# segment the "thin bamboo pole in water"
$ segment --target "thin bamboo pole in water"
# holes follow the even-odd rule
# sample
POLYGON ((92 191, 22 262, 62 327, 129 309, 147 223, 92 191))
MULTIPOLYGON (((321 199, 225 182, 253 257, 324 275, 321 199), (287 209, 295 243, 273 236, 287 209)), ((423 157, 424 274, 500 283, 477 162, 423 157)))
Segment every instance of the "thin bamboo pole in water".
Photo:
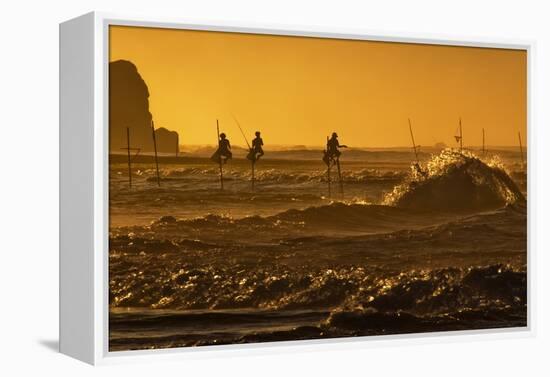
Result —
POLYGON ((132 175, 131 164, 130 145, 130 131, 128 126, 127 129, 127 149, 128 167, 129 183, 129 187, 132 187, 132 175))
POLYGON ((523 169, 525 169, 525 165, 523 149, 522 143, 521 134, 522 133, 518 132, 519 145, 520 153, 522 168, 523 169))
MULTIPOLYGON (((218 155, 219 163, 220 184, 221 191, 222 190, 224 190, 223 174, 223 170, 222 161, 221 155, 218 155)), ((219 123, 218 119, 216 120, 217 126, 217 132, 218 148, 218 152, 219 150, 220 144, 220 140, 219 123)))
POLYGON ((154 123, 152 120, 151 124, 154 149, 155 162, 156 166, 157 182, 157 183, 160 188, 160 177, 158 161, 157 148, 155 130, 154 123))

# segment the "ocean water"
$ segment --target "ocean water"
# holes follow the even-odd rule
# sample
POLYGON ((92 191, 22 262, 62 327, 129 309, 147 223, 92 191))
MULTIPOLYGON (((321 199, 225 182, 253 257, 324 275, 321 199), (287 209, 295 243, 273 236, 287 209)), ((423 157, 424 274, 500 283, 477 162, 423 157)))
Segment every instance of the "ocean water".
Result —
MULTIPOLYGON (((526 182, 519 153, 507 149, 480 157, 474 153, 448 150, 420 154, 423 175, 411 167, 411 152, 404 150, 348 151, 341 160, 343 192, 334 180, 329 197, 327 174, 319 151, 288 150, 269 154, 255 166, 255 186, 252 190, 250 162, 238 157, 224 166, 224 191, 220 190, 218 166, 202 154, 160 159, 160 187, 150 158, 136 159, 133 168, 133 186, 129 188, 127 166, 124 156, 112 156, 110 166, 110 245, 109 274, 110 296, 110 351, 404 333, 527 326, 527 227, 526 182)), ((337 176, 333 168, 331 180, 337 176)))

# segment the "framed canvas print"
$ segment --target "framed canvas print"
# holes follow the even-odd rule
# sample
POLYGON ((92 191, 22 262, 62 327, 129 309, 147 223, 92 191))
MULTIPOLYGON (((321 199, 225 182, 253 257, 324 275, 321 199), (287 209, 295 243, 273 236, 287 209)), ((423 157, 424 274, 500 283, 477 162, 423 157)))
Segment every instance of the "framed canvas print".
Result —
POLYGON ((438 336, 505 333, 530 333, 530 253, 528 249, 529 62, 532 44, 488 41, 437 40, 320 30, 257 29, 239 25, 200 25, 118 17, 92 13, 60 25, 60 168, 61 174, 60 351, 93 364, 127 356, 235 349, 248 350, 270 343, 288 347, 355 340, 416 339, 430 333, 438 336))

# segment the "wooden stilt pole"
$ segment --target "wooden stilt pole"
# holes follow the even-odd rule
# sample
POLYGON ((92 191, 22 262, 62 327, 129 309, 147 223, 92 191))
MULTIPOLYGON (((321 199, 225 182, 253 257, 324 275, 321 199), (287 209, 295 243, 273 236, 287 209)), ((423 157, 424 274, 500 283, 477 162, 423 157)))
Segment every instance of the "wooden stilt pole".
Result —
POLYGON ((131 165, 130 146, 130 134, 129 127, 127 127, 127 150, 128 164, 129 184, 130 189, 132 186, 132 174, 131 165))
POLYGON ((177 158, 179 154, 179 134, 177 134, 176 140, 176 144, 175 155, 177 158))
POLYGON ((523 169, 525 169, 525 165, 523 149, 522 143, 521 134, 522 133, 518 132, 519 145, 520 153, 522 168, 523 169))
POLYGON ((252 172, 251 181, 252 191, 256 190, 255 189, 255 161, 252 161, 251 164, 251 174, 252 172))
POLYGON ((156 165, 157 183, 160 188, 160 177, 158 161, 157 149, 156 138, 155 132, 154 121, 152 121, 151 124, 153 140, 154 148, 155 163, 156 165))
POLYGON ((327 173, 328 191, 328 198, 331 199, 331 170, 330 161, 329 159, 329 164, 327 169, 327 173))
MULTIPOLYGON (((224 190, 223 173, 222 159, 221 155, 218 155, 219 166, 220 180, 220 186, 221 190, 224 190)), ((218 119, 216 120, 217 126, 217 134, 218 146, 218 150, 219 152, 220 143, 219 145, 220 140, 219 123, 218 119)))
MULTIPOLYGON (((328 193, 328 198, 331 199, 331 159, 332 158, 328 157, 327 162, 327 175, 328 193)), ((327 135, 327 157, 328 155, 328 144, 329 138, 327 135)))
POLYGON ((410 134, 413 146, 413 148, 417 164, 419 164, 419 161, 418 154, 414 138, 413 130, 412 129, 412 125, 410 119, 410 118, 408 119, 409 125, 410 134))
POLYGON ((485 132, 483 127, 482 130, 482 154, 484 157, 486 152, 485 147, 485 132))
POLYGON ((341 198, 342 200, 344 196, 343 182, 341 172, 341 168, 339 160, 339 157, 337 157, 336 160, 337 168, 339 183, 339 187, 341 198))
POLYGON ((463 136, 462 129, 461 116, 459 119, 459 127, 460 143, 460 152, 462 152, 463 148, 463 136))

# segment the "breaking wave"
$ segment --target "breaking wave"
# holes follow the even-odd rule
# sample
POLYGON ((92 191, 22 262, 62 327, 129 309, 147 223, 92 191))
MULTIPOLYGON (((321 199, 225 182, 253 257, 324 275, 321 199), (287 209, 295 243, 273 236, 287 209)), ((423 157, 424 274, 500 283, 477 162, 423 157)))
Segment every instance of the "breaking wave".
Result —
POLYGON ((482 161, 472 153, 466 151, 460 152, 453 149, 444 149, 440 155, 435 156, 427 163, 426 167, 420 170, 413 166, 411 173, 405 182, 395 187, 384 199, 384 204, 405 208, 442 210, 467 209, 478 210, 502 207, 506 205, 525 201, 525 197, 497 159, 487 163, 482 161))

